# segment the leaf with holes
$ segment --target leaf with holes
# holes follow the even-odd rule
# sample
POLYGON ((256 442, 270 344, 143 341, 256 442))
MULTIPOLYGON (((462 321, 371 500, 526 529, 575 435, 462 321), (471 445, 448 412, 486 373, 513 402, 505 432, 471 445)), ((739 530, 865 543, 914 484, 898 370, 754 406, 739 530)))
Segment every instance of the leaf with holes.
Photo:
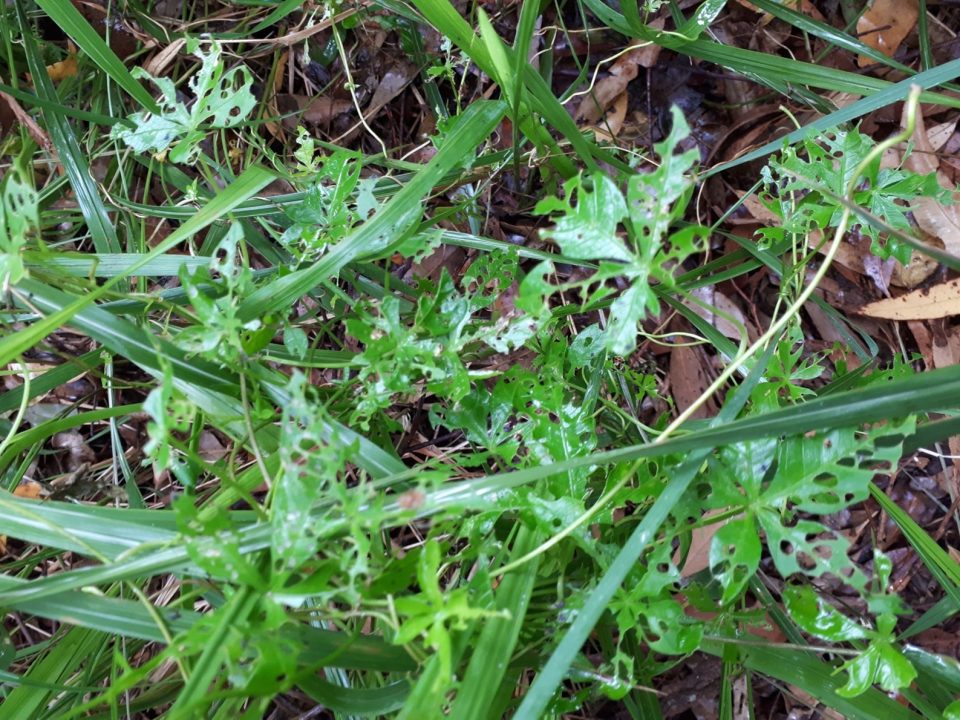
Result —
POLYGON ((170 161, 177 163, 190 163, 198 156, 200 143, 206 135, 206 128, 226 128, 233 127, 244 121, 256 105, 256 99, 251 91, 253 80, 249 70, 244 65, 225 72, 218 42, 211 42, 209 52, 202 52, 199 40, 192 38, 187 43, 188 50, 201 60, 201 67, 188 84, 194 95, 194 100, 190 107, 178 97, 176 87, 170 78, 154 77, 141 68, 135 68, 132 72, 135 78, 149 78, 159 87, 161 112, 156 114, 144 111, 131 115, 132 126, 117 124, 111 129, 111 138, 121 140, 136 152, 162 154, 167 153, 170 161))
POLYGON ((727 604, 737 599, 746 585, 759 566, 762 548, 753 516, 748 514, 745 518, 732 521, 722 526, 713 537, 710 548, 709 556, 710 570, 721 586, 722 590, 721 604, 727 604))
POLYGON ((643 634, 650 647, 656 652, 668 654, 686 654, 698 649, 703 635, 703 625, 687 616, 680 604, 669 598, 647 601, 640 611, 643 634))
POLYGON ((894 692, 909 685, 916 677, 916 670, 895 644, 896 616, 888 613, 878 616, 875 629, 859 624, 820 600, 809 586, 787 588, 784 593, 784 601, 791 616, 804 631, 817 637, 834 642, 854 641, 868 639, 869 645, 865 651, 842 666, 848 673, 847 683, 836 692, 843 697, 854 697, 867 691, 875 683, 888 692, 894 692))
POLYGON ((833 575, 861 591, 867 583, 866 575, 848 558, 849 543, 847 539, 819 522, 808 520, 799 520, 791 524, 778 512, 764 507, 756 516, 766 536, 768 549, 777 569, 784 578, 801 574, 816 579, 826 574, 833 575))
POLYGON ((330 497, 330 487, 338 482, 345 460, 345 444, 335 436, 330 437, 328 431, 330 423, 323 406, 317 403, 309 394, 305 376, 298 372, 292 376, 287 388, 290 400, 283 410, 279 451, 281 468, 275 479, 270 510, 271 532, 271 550, 274 574, 284 580, 316 554, 323 516, 313 515, 312 508, 321 498, 330 497))
POLYGON ((783 596, 786 607, 792 618, 803 631, 822 639, 834 642, 843 642, 866 639, 870 636, 870 629, 852 620, 818 598, 816 594, 810 586, 790 586, 785 589, 783 596))
MULTIPOLYGON (((782 219, 785 231, 803 234, 838 226, 845 210, 834 198, 845 197, 854 171, 875 145, 873 139, 854 128, 849 130, 838 130, 806 138, 798 148, 787 148, 761 172, 767 187, 761 198, 765 205, 782 219), (818 185, 832 195, 816 190, 818 185)), ((896 228, 907 231, 911 226, 909 201, 919 197, 932 197, 945 204, 953 201, 938 183, 935 174, 922 175, 902 168, 880 168, 879 160, 865 169, 853 196, 854 201, 896 228)), ((911 248, 891 237, 884 238, 876 227, 855 217, 850 224, 850 229, 858 229, 872 240, 871 251, 884 259, 892 256, 904 264, 909 263, 911 248)))
POLYGON ((596 173, 585 179, 579 176, 567 181, 564 186, 566 201, 551 197, 540 201, 535 208, 535 213, 542 214, 561 211, 561 216, 556 219, 553 229, 541 231, 543 236, 556 241, 565 255, 571 258, 585 260, 603 259, 630 262, 633 256, 618 234, 618 227, 625 217, 627 210, 624 198, 614 181, 601 173, 596 173))
POLYGON ((775 477, 762 494, 761 502, 768 507, 783 507, 788 502, 798 510, 821 515, 836 512, 866 498, 869 492, 869 483, 875 474, 894 472, 900 457, 900 446, 904 437, 913 432, 915 421, 911 418, 903 421, 892 421, 863 433, 848 427, 788 439, 780 445, 778 455, 778 469, 775 477))
POLYGON ((539 316, 549 313, 548 296, 558 292, 581 291, 587 305, 607 300, 613 292, 610 281, 625 281, 630 285, 612 302, 604 346, 615 354, 626 355, 636 347, 637 324, 650 313, 656 314, 661 307, 650 283, 674 287, 674 273, 688 256, 704 249, 709 230, 698 226, 689 226, 669 235, 670 226, 685 213, 694 185, 692 170, 698 158, 696 149, 677 152, 691 132, 681 112, 674 107, 672 131, 665 140, 655 146, 661 162, 654 171, 630 175, 624 194, 613 180, 599 172, 571 179, 564 186, 566 201, 549 198, 538 203, 535 210, 541 214, 559 212, 553 228, 543 232, 544 236, 556 241, 565 255, 576 259, 599 261, 598 272, 584 280, 577 280, 554 287, 544 279, 555 270, 550 262, 544 262, 532 270, 521 286, 517 305, 539 316))
POLYGON ((6 174, 0 184, 0 291, 5 293, 9 287, 20 281, 26 274, 22 254, 27 245, 29 234, 39 227, 38 204, 38 196, 25 170, 18 161, 6 174))

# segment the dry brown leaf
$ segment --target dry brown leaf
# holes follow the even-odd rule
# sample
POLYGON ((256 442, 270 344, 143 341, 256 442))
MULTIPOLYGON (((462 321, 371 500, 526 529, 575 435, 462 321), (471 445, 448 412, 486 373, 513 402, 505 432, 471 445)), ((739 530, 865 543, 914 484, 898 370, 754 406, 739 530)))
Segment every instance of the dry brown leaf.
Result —
POLYGON ((953 135, 956 130, 959 118, 951 121, 940 123, 926 129, 926 134, 932 150, 937 152, 941 151, 953 135))
POLYGON ((275 96, 278 109, 284 115, 283 126, 291 131, 295 130, 298 123, 302 122, 324 126, 330 123, 341 114, 354 111, 353 102, 348 98, 338 98, 327 95, 319 96, 312 98, 298 94, 279 94, 275 96))
POLYGON ((624 123, 628 106, 628 93, 624 92, 616 98, 604 117, 593 130, 596 141, 612 141, 619 135, 624 123))
MULTIPOLYGON (((47 73, 52 81, 58 82, 66 78, 76 76, 78 69, 76 54, 76 48, 72 43, 68 43, 68 55, 66 59, 46 66, 47 73)), ((26 75, 28 82, 33 83, 32 77, 28 72, 26 75)))
POLYGON ((364 111, 364 117, 368 120, 389 102, 399 95, 418 74, 418 69, 413 63, 399 62, 390 67, 383 75, 367 107, 364 111))
MULTIPOLYGON (((671 358, 669 374, 672 396, 678 410, 685 410, 698 400, 702 393, 710 384, 699 348, 683 345, 678 345, 671 350, 671 358)), ((693 413, 692 418, 703 418, 709 416, 709 409, 705 403, 693 413)))
MULTIPOLYGON (((682 578, 688 578, 709 567, 709 552, 713 538, 720 529, 734 518, 730 517, 720 522, 708 524, 694 528, 691 534, 690 546, 684 564, 680 570, 682 578)), ((702 516, 704 520, 720 514, 726 512, 727 508, 710 509, 702 516)), ((679 557, 675 555, 674 562, 678 561, 679 557)))
POLYGON ((960 279, 956 279, 932 287, 916 290, 896 298, 889 298, 870 303, 862 307, 858 312, 866 316, 894 320, 928 320, 960 315, 960 279))
POLYGON ((185 46, 186 42, 185 38, 179 38, 172 42, 153 56, 143 65, 143 69, 151 75, 155 77, 159 77, 185 46))
POLYGON ((917 250, 913 250, 908 265, 904 266, 899 263, 895 264, 891 275, 890 284, 899 287, 910 289, 915 288, 930 277, 940 265, 935 260, 917 250))
POLYGON ((43 486, 38 482, 31 480, 22 480, 14 490, 14 495, 21 498, 30 499, 38 499, 42 496, 43 490, 43 486))
MULTIPOLYGON (((894 55, 903 40, 915 25, 919 16, 918 4, 917 0, 875 0, 857 22, 857 37, 865 44, 890 57, 894 55)), ((876 62, 870 58, 862 55, 858 57, 858 66, 863 67, 876 62)))
POLYGON ((926 363, 928 368, 933 367, 932 340, 929 330, 926 324, 919 321, 908 321, 907 324, 912 334, 917 345, 917 348, 926 363))
MULTIPOLYGON (((637 77, 640 68, 652 67, 659 55, 661 47, 651 43, 647 43, 631 49, 616 60, 609 70, 609 74, 596 82, 591 91, 583 97, 574 116, 575 121, 592 125, 598 122, 614 101, 624 93, 629 83, 637 77)), ((649 25, 656 29, 662 29, 664 23, 661 18, 649 25)))
POLYGON ((684 304, 721 332, 725 336, 736 341, 740 341, 742 337, 741 328, 723 316, 728 315, 745 328, 747 324, 742 311, 731 299, 711 286, 694 289, 692 295, 705 304, 703 305, 687 299, 684 304))
POLYGON ((941 338, 933 342, 932 347, 932 355, 935 368, 943 368, 958 364, 960 364, 960 339, 954 333, 946 338, 941 338))
POLYGON ((23 125, 34 140, 49 153, 55 151, 51 140, 47 134, 33 118, 20 104, 16 99, 5 93, 0 92, 0 97, 6 104, 15 118, 23 125))
POLYGON ((77 49, 72 43, 68 43, 68 56, 65 60, 48 65, 46 69, 49 76, 52 81, 57 82, 67 78, 76 76, 78 71, 77 58, 77 49))
MULTIPOLYGON (((928 234, 940 240, 949 254, 960 256, 960 207, 956 203, 960 198, 960 194, 954 193, 954 204, 944 205, 930 197, 917 197, 910 203, 917 225, 928 234)), ((930 138, 925 128, 923 118, 918 114, 913 140, 914 144, 913 151, 904 160, 904 167, 920 174, 936 173, 939 185, 948 190, 955 190, 944 173, 939 170, 939 161, 930 138)))

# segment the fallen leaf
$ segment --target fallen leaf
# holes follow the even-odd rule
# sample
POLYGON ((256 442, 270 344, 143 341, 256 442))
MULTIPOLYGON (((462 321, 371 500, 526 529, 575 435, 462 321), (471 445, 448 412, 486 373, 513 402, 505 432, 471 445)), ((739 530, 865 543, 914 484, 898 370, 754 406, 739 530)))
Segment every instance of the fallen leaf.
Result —
POLYGON ((741 310, 732 300, 712 286, 706 286, 692 291, 692 295, 704 304, 698 303, 692 300, 685 300, 684 304, 712 325, 726 337, 739 342, 742 338, 741 328, 746 326, 746 320, 741 310), (725 316, 732 318, 739 326, 733 322, 725 316))
MULTIPOLYGON (((866 45, 890 57, 894 55, 901 43, 917 22, 919 12, 917 0, 875 0, 857 21, 857 37, 866 45)), ((858 58, 858 65, 862 67, 873 64, 874 60, 861 54, 858 58)))
POLYGON ((47 66, 47 72, 52 81, 58 82, 66 78, 76 76, 78 69, 75 51, 72 48, 70 53, 66 59, 47 66))
POLYGON ((909 263, 905 266, 898 263, 894 264, 890 280, 890 285, 911 289, 916 287, 929 278, 939 267, 939 263, 935 260, 917 250, 913 250, 909 263))
MULTIPOLYGON (((960 198, 960 194, 954 193, 954 204, 944 205, 933 198, 925 197, 918 197, 911 201, 911 208, 918 226, 928 234, 940 240, 949 254, 960 256, 960 207, 956 203, 960 198)), ((903 164, 905 168, 920 174, 936 173, 938 183, 944 188, 950 190, 955 189, 945 174, 939 170, 939 163, 934 146, 925 128, 923 118, 918 114, 913 140, 914 145, 913 150, 904 160, 903 164)), ((903 118, 902 125, 907 121, 903 118)))
POLYGON ((935 368, 943 368, 958 364, 960 364, 960 337, 957 337, 955 333, 951 333, 949 336, 935 340, 932 345, 932 354, 935 368))
POLYGON ((392 66, 384 73, 368 105, 364 111, 365 120, 370 120, 378 111, 399 95, 418 74, 418 68, 412 63, 402 62, 392 66))
POLYGON ((21 124, 38 144, 48 152, 54 152, 54 148, 51 140, 47 134, 33 118, 20 104, 16 99, 5 93, 0 92, 0 97, 6 104, 12 114, 21 124))
POLYGON ((22 480, 14 490, 14 495, 21 498, 30 499, 39 499, 42 494, 43 488, 41 484, 32 480, 22 480))
MULTIPOLYGON (((699 399, 704 390, 711 384, 707 374, 704 360, 701 356, 702 352, 698 348, 685 345, 678 345, 671 350, 671 358, 669 376, 672 395, 675 405, 679 411, 684 411, 699 399)), ((710 415, 708 404, 703 404, 693 413, 692 418, 704 418, 710 415)))
MULTIPOLYGON (((575 121, 592 125, 598 122, 614 101, 624 93, 628 85, 637 77, 640 67, 650 67, 655 63, 661 48, 651 43, 646 43, 630 50, 617 59, 610 69, 609 74, 596 82, 580 103, 574 116, 575 121)), ((662 29, 664 23, 661 18, 650 24, 651 28, 662 29)))
POLYGON ((951 121, 940 123, 926 129, 926 134, 932 150, 938 152, 942 150, 953 135, 956 130, 959 118, 951 121))
POLYGON ((289 130, 294 131, 300 122, 318 125, 327 125, 341 114, 354 111, 353 102, 348 98, 338 98, 326 95, 311 98, 305 95, 293 94, 277 94, 276 99, 278 110, 284 115, 283 126, 289 130))
MULTIPOLYGON (((58 82, 68 77, 76 76, 78 69, 76 55, 76 48, 72 43, 68 43, 68 55, 66 59, 46 66, 47 73, 52 81, 58 82)), ((32 84, 33 80, 32 76, 26 72, 26 79, 32 84)))
POLYGON ((178 38, 157 53, 152 57, 143 65, 143 69, 151 75, 155 77, 159 77, 185 46, 186 42, 185 38, 178 38))
MULTIPOLYGON (((690 544, 684 564, 680 570, 681 577, 688 578, 709 567, 709 551, 714 537, 721 528, 735 518, 730 517, 719 522, 706 524, 697 527, 692 530, 690 544)), ((714 516, 727 512, 728 508, 718 508, 709 510, 702 516, 702 520, 706 520, 714 516)), ((675 563, 679 560, 679 550, 673 559, 675 563)))
POLYGON ((628 106, 628 94, 626 91, 616 98, 604 117, 593 130, 596 141, 612 141, 619 135, 624 123, 628 106))
POLYGON ((955 279, 932 287, 915 290, 899 297, 880 300, 863 306, 858 313, 871 317, 894 320, 928 320, 960 315, 960 279, 955 279))

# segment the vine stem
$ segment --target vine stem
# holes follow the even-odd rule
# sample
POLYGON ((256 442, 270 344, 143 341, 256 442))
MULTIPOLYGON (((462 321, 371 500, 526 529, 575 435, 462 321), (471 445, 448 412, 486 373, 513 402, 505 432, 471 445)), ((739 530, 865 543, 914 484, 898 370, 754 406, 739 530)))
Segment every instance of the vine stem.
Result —
POLYGON ((838 251, 852 214, 853 195, 860 177, 869 165, 886 150, 910 139, 916 127, 916 116, 921 88, 915 84, 910 90, 906 102, 906 125, 901 132, 876 145, 856 167, 846 188, 843 213, 822 263, 807 286, 781 316, 746 351, 734 358, 713 383, 654 440, 654 444, 661 444, 674 435, 681 426, 718 391, 727 383, 730 379, 748 360, 778 337, 785 327, 800 311, 813 294, 829 269, 838 251))

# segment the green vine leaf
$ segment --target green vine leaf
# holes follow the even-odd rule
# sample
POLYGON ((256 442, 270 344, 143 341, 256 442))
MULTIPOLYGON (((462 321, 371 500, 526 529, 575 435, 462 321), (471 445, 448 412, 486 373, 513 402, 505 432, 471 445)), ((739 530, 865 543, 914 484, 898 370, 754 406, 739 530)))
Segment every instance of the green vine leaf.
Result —
POLYGON ((518 306, 538 316, 549 314, 548 297, 557 292, 577 289, 585 293, 585 305, 605 301, 613 293, 608 281, 621 278, 630 284, 612 303, 603 345, 616 355, 628 355, 636 346, 637 325, 649 314, 659 313, 660 305, 651 284, 674 288, 674 273, 687 257, 703 249, 709 230, 698 226, 685 227, 669 236, 670 227, 686 210, 694 184, 693 169, 698 159, 697 150, 677 151, 691 133, 682 113, 673 107, 671 132, 665 140, 654 147, 661 161, 654 171, 630 175, 624 194, 613 180, 600 172, 573 178, 564 185, 565 200, 548 198, 539 202, 535 211, 541 214, 560 213, 554 220, 554 227, 543 232, 545 237, 555 240, 564 254, 572 258, 599 261, 597 273, 586 280, 552 286, 545 280, 554 270, 552 263, 546 262, 531 271, 521 286, 518 306))
POLYGON ((201 51, 201 42, 194 37, 187 40, 187 50, 201 60, 200 70, 187 83, 195 98, 188 108, 186 103, 178 98, 175 83, 169 78, 152 76, 140 67, 131 72, 138 79, 146 78, 152 81, 160 91, 159 105, 162 111, 156 115, 143 110, 130 116, 131 126, 116 124, 111 131, 111 138, 121 140, 136 152, 164 155, 173 163, 189 163, 194 161, 199 153, 199 144, 206 135, 206 128, 232 128, 244 121, 256 105, 256 99, 252 92, 253 77, 247 67, 241 66, 225 72, 219 44, 215 41, 209 42, 209 52, 201 51))

